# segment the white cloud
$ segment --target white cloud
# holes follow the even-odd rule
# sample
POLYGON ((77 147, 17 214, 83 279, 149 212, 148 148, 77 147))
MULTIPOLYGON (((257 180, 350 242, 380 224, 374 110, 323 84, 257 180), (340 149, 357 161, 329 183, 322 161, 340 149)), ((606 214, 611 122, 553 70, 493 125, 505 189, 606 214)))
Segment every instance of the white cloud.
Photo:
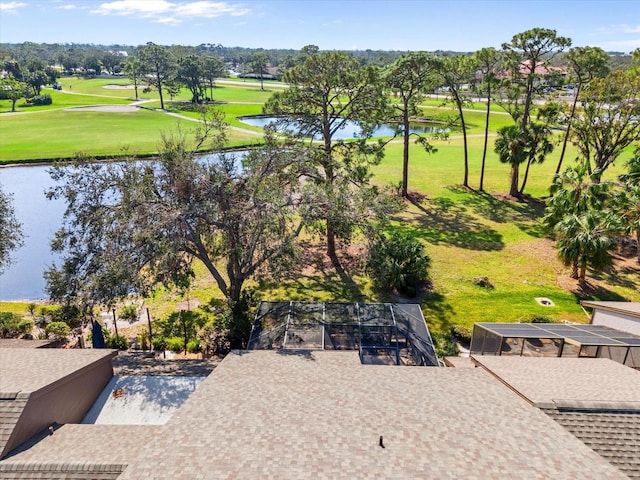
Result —
POLYGON ((207 0, 187 2, 171 2, 163 0, 118 0, 111 2, 103 3, 91 13, 103 15, 136 16, 143 18, 152 18, 156 23, 169 24, 177 24, 187 18, 212 18, 225 15, 240 16, 250 13, 249 9, 224 2, 216 2, 207 0))
POLYGON ((610 25, 596 29, 598 33, 611 34, 609 35, 616 34, 635 34, 640 33, 640 25, 618 24, 614 25, 610 25))
POLYGON ((158 18, 153 21, 157 23, 165 25, 177 25, 181 23, 181 20, 177 19, 173 17, 165 17, 161 18, 158 18))
POLYGON ((26 3, 11 1, 13 2, 0 2, 0 11, 1 11, 5 13, 16 13, 18 9, 28 6, 27 5, 26 3))
POLYGON ((98 9, 91 11, 94 13, 105 15, 138 16, 147 17, 156 16, 170 12, 175 5, 163 0, 120 0, 101 4, 98 9))
POLYGON ((73 4, 66 4, 64 5, 63 5, 56 7, 57 9, 66 10, 74 10, 83 8, 73 4))

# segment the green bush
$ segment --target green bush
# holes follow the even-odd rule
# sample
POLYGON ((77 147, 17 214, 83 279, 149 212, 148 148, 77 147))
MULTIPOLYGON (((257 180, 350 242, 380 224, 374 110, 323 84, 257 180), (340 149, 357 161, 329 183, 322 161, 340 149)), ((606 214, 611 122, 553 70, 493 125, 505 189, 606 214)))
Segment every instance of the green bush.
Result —
POLYGON ((392 291, 411 296, 415 296, 421 286, 426 285, 428 281, 428 269, 430 265, 430 259, 424 252, 424 247, 417 239, 401 233, 393 233, 389 237, 383 236, 374 239, 370 245, 367 263, 367 270, 377 288, 383 291, 392 291))
POLYGON ((470 328, 460 325, 453 325, 451 328, 451 334, 453 338, 466 345, 470 345, 472 337, 472 331, 470 328))
POLYGON ((190 340, 187 344, 187 352, 192 353, 196 353, 200 352, 200 345, 199 341, 194 339, 195 340, 190 340))
POLYGON ((139 333, 138 332, 137 340, 139 345, 142 350, 149 350, 150 345, 149 342, 149 335, 148 331, 144 330, 139 333))
POLYGON ((553 319, 547 316, 538 314, 531 314, 531 315, 524 317, 519 320, 522 323, 558 323, 553 319))
POLYGON ((46 321, 55 322, 66 322, 72 329, 81 326, 82 322, 82 313, 78 307, 71 305, 64 306, 56 305, 51 305, 49 306, 42 306, 40 309, 40 315, 45 318, 46 321))
POLYGON ((17 338, 30 333, 34 326, 33 322, 31 320, 23 319, 20 315, 10 312, 0 312, 0 338, 17 338))
POLYGON ((128 342, 127 338, 121 335, 113 335, 108 337, 105 341, 107 348, 121 350, 128 350, 128 342))
POLYGON ((434 344, 436 354, 439 358, 443 358, 447 356, 457 356, 459 352, 458 348, 454 341, 453 336, 449 334, 436 333, 432 333, 432 337, 434 344))
POLYGON ((57 340, 66 340, 71 330, 68 324, 64 322, 51 322, 46 326, 45 331, 48 337, 57 340))
POLYGON ((152 344, 153 346, 154 351, 163 351, 167 349, 167 346, 166 339, 167 338, 154 336, 152 344))
POLYGON ((130 321, 134 321, 138 319, 138 310, 136 306, 134 305, 125 305, 121 310, 119 314, 119 317, 124 320, 130 321))
POLYGON ((31 103, 35 106, 51 105, 53 103, 52 98, 49 94, 42 94, 44 95, 39 95, 34 97, 31 99, 31 103))
POLYGON ((215 355, 224 355, 230 351, 231 347, 231 342, 229 336, 229 330, 221 327, 216 324, 216 322, 212 322, 206 326, 198 333, 198 337, 203 350, 207 353, 215 355))
POLYGON ((166 338, 166 347, 167 349, 177 353, 184 351, 184 338, 178 337, 168 337, 170 338, 166 338))

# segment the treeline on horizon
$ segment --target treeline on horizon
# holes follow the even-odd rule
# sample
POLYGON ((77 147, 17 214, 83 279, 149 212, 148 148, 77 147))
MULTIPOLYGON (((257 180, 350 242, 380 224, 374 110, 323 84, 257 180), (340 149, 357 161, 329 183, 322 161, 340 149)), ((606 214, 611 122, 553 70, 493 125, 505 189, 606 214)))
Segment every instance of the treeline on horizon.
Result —
MULTIPOLYGON (((145 45, 138 46, 119 44, 106 45, 85 43, 50 43, 23 42, 21 43, 0 43, 0 59, 12 59, 24 64, 30 59, 37 57, 49 65, 58 64, 62 65, 65 57, 75 57, 73 62, 87 69, 85 65, 95 64, 96 59, 108 64, 117 64, 124 58, 120 52, 125 52, 129 55, 135 54, 136 50, 145 45), (109 59, 109 54, 115 58, 109 59)), ((227 47, 220 44, 204 43, 196 46, 173 44, 163 46, 183 54, 214 55, 233 68, 248 64, 256 53, 265 54, 269 66, 287 69, 299 53, 300 49, 272 49, 241 47, 227 47)), ((398 57, 409 51, 391 50, 366 50, 348 50, 349 54, 358 59, 361 64, 382 66, 391 65, 398 57)), ((627 69, 632 63, 632 53, 608 51, 610 70, 627 69)), ((471 54, 474 52, 461 52, 449 50, 435 50, 430 52, 440 56, 447 56, 471 54)), ((568 64, 565 55, 561 54, 550 60, 552 65, 560 66, 568 64)))

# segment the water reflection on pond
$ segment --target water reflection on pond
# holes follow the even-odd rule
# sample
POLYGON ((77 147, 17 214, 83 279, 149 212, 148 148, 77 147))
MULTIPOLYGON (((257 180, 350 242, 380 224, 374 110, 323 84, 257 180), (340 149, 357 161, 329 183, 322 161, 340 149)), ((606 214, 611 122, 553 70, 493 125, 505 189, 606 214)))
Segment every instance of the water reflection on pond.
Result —
MULTIPOLYGON (((410 133, 423 134, 432 134, 444 132, 449 132, 449 129, 440 124, 430 123, 422 123, 412 122, 410 125, 410 133)), ((344 140, 358 137, 362 131, 354 121, 347 121, 343 127, 332 137, 337 140, 344 140)), ((263 128, 270 123, 275 122, 279 118, 274 116, 253 116, 251 117, 239 117, 238 120, 249 125, 263 128)), ((383 124, 373 131, 373 137, 386 137, 394 135, 396 127, 390 124, 383 124)), ((312 136, 318 138, 318 134, 312 136)))
POLYGON ((66 203, 62 201, 48 201, 44 194, 53 184, 45 166, 22 166, 0 168, 0 183, 4 191, 13 194, 13 203, 17 220, 21 223, 24 236, 24 245, 12 253, 11 257, 14 261, 0 276, 0 300, 29 299, 33 300, 45 298, 43 273, 45 269, 53 264, 58 259, 50 253, 49 243, 60 226, 66 203))
MULTIPOLYGON (((21 223, 24 236, 24 245, 10 254, 13 261, 0 276, 0 300, 37 300, 46 298, 43 272, 49 267, 60 260, 60 256, 51 253, 50 243, 61 224, 66 204, 64 200, 48 200, 44 194, 56 184, 48 173, 49 165, 0 167, 0 184, 5 192, 13 195, 13 202, 16 218, 21 223)), ((240 163, 248 151, 230 152, 238 168, 242 168, 240 163)), ((216 158, 215 154, 201 156, 203 161, 210 161, 216 158)), ((150 162, 155 160, 144 160, 150 162)))

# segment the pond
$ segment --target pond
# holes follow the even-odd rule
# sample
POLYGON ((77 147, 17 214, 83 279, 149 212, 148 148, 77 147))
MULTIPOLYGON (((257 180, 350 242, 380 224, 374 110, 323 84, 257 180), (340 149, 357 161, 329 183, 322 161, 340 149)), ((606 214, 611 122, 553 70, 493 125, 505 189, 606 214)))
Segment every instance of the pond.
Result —
MULTIPOLYGON (((44 193, 55 185, 48 173, 49 166, 43 165, 0 168, 0 183, 4 191, 13 195, 13 204, 17 220, 21 223, 24 236, 24 245, 11 253, 12 262, 0 276, 0 301, 18 300, 38 300, 47 298, 43 273, 50 266, 59 261, 61 257, 51 252, 50 243, 61 224, 66 204, 64 200, 48 200, 44 193)), ((242 158, 246 155, 246 151, 233 152, 234 158, 240 169, 242 158)), ((202 155, 203 160, 211 159, 215 155, 202 155)))
MULTIPOLYGON (((410 132, 418 134, 432 134, 445 132, 449 132, 449 129, 440 124, 430 123, 422 123, 412 122, 410 125, 410 132)), ((356 138, 360 135, 361 130, 355 122, 351 121, 347 121, 343 127, 333 136, 334 140, 343 140, 356 138)), ((274 116, 252 116, 250 117, 239 117, 238 120, 249 125, 263 128, 270 123, 275 122, 279 118, 274 116)), ((393 136, 395 132, 395 125, 389 124, 384 124, 373 130, 373 137, 384 137, 393 136)), ((320 138, 317 134, 313 138, 320 138)))
POLYGON ((24 245, 10 254, 14 262, 0 275, 0 300, 36 300, 45 298, 43 272, 58 259, 50 250, 50 243, 60 226, 65 207, 64 201, 48 201, 44 194, 53 184, 45 166, 21 166, 0 168, 0 183, 4 191, 12 194, 15 214, 22 227, 24 235, 24 245))

